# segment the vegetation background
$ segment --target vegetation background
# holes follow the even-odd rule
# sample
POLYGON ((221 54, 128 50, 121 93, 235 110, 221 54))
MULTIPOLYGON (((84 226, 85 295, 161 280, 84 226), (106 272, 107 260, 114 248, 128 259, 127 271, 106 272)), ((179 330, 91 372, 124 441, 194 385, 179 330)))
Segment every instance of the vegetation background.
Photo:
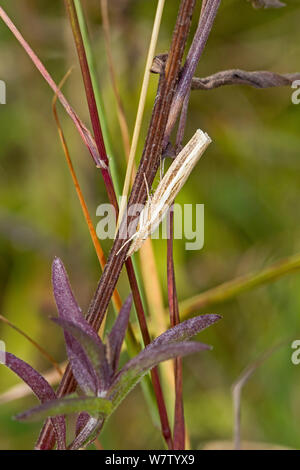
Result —
MULTIPOLYGON (((209 91, 194 91, 191 96, 186 140, 200 127, 212 137, 213 143, 197 166, 176 202, 205 204, 205 247, 198 252, 184 250, 184 240, 175 240, 175 260, 179 300, 183 300, 241 274, 259 270, 280 258, 300 252, 300 226, 299 219, 300 183, 299 135, 300 107, 291 103, 292 90, 288 88, 259 90, 237 85, 209 91)), ((7 104, 0 107, 0 312, 33 337, 59 361, 65 360, 62 332, 47 319, 56 312, 50 284, 50 269, 53 256, 60 255, 66 265, 79 303, 86 310, 100 275, 99 267, 63 155, 51 109, 52 93, 5 25, 0 22, 0 78, 7 83, 7 104)), ((224 314, 224 319, 201 335, 201 340, 214 346, 213 352, 184 359, 184 391, 186 419, 193 448, 201 448, 206 441, 232 439, 233 425, 231 386, 243 369, 271 346, 288 337, 300 340, 300 274, 294 273, 272 284, 243 294, 206 312, 224 314)), ((300 72, 299 1, 289 0, 286 8, 271 10, 254 10, 246 0, 225 0, 222 4, 197 73, 201 77, 225 69, 268 70, 285 73, 300 72)), ((300 448, 300 368, 291 363, 290 345, 277 351, 254 375, 243 392, 242 435, 247 440, 275 443, 296 448, 300 448)), ((1 0, 2 4, 58 83, 70 66, 76 65, 64 89, 70 101, 84 121, 88 123, 88 112, 73 40, 62 1, 36 0, 1 0)), ((148 0, 113 0, 109 2, 112 29, 113 51, 125 112, 132 132, 156 2, 148 0)), ((161 447, 160 435, 153 426, 139 386, 111 418, 102 435, 101 442, 106 449, 148 449, 161 447)), ((88 19, 114 152, 122 183, 125 172, 125 163, 105 52, 98 0, 83 0, 88 19)), ((96 206, 107 201, 101 177, 67 116, 61 111, 62 122, 74 163, 96 225, 96 206)), ((11 416, 37 402, 32 396, 0 406, 0 449, 30 449, 41 426, 14 422, 11 416)), ((8 350, 21 357, 42 372, 50 366, 29 342, 4 324, 0 324, 0 339, 5 340, 8 350)), ((157 52, 165 52, 169 46, 179 0, 167 0, 164 13, 157 52)), ((154 241, 155 252, 166 305, 166 242, 154 241)), ((152 76, 147 102, 147 110, 138 154, 140 156, 156 89, 157 76, 152 76)), ((0 367, 0 394, 18 382, 17 377, 0 367)), ((127 279, 122 275, 119 284, 123 299, 128 292, 127 279)), ((105 241, 104 246, 107 253, 111 242, 105 241)))

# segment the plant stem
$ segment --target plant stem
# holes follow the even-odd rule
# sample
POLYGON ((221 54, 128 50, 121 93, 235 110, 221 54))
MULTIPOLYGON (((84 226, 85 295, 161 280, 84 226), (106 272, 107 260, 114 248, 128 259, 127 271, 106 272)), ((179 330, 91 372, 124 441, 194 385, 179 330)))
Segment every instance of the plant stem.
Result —
MULTIPOLYGON (((170 53, 166 68, 166 75, 164 80, 160 80, 161 85, 159 94, 154 108, 148 136, 139 170, 133 186, 129 204, 144 203, 148 192, 143 188, 144 176, 151 186, 159 165, 162 146, 162 142, 175 85, 177 80, 194 7, 194 0, 182 0, 174 34, 170 53), (159 125, 159 132, 156 132, 156 125, 159 125)), ((88 314, 88 320, 95 330, 99 330, 125 260, 129 245, 118 254, 125 240, 117 236, 113 246, 88 314)), ((106 154, 89 71, 82 38, 74 4, 72 0, 65 0, 69 14, 80 61, 87 94, 89 107, 97 146, 102 159, 106 162, 107 158, 106 154)), ((137 310, 140 327, 145 345, 150 343, 150 337, 136 279, 134 275, 132 263, 128 260, 126 265, 137 310)), ((151 373, 153 384, 155 390, 162 427, 162 432, 168 446, 172 449, 172 439, 165 405, 159 380, 157 367, 151 373)), ((69 366, 59 389, 59 396, 70 392, 76 385, 69 366)), ((52 424, 48 421, 41 434, 39 439, 38 448, 44 448, 53 444, 50 429, 52 424)), ((117 207, 115 195, 108 170, 102 168, 102 172, 111 202, 117 207)), ((123 219, 126 226, 127 217, 123 219)), ((128 222, 132 222, 128 216, 128 222)))
POLYGON ((94 140, 90 132, 78 116, 56 84, 51 76, 41 61, 23 37, 1 6, 0 7, 0 17, 4 22, 28 55, 37 69, 57 96, 66 111, 72 120, 78 131, 84 143, 88 149, 95 164, 100 168, 105 168, 106 164, 101 159, 94 140))
POLYGON ((122 203, 120 207, 119 222, 123 215, 129 191, 131 178, 132 177, 135 158, 144 112, 152 65, 159 33, 161 21, 165 0, 158 0, 158 3, 150 43, 145 68, 143 80, 135 123, 131 146, 122 194, 122 203))
MULTIPOLYGON (((173 450, 185 450, 185 440, 186 434, 184 412, 183 389, 183 379, 182 358, 179 357, 174 360, 175 395, 174 418, 173 445, 173 450)), ((174 201, 169 211, 169 226, 167 244, 167 270, 170 323, 172 327, 179 324, 180 320, 178 300, 176 285, 173 248, 174 238, 174 201)), ((176 154, 180 152, 182 145, 186 125, 188 105, 189 102, 190 92, 188 92, 185 98, 182 109, 176 137, 176 154)))
MULTIPOLYGON (((169 211, 169 226, 167 244, 167 268, 168 290, 169 309, 170 317, 170 325, 172 327, 180 323, 178 303, 177 292, 175 278, 175 274, 173 254, 174 224, 174 207, 173 203, 169 211)), ((175 391, 174 422, 173 441, 173 450, 185 450, 185 431, 184 410, 182 390, 182 362, 181 358, 175 358, 174 363, 175 391)))
POLYGON ((108 4, 107 0, 100 0, 103 27, 105 43, 106 52, 108 64, 112 86, 114 93, 116 101, 117 109, 117 113, 123 144, 124 149, 127 160, 128 159, 130 150, 130 139, 129 132, 122 101, 121 96, 119 92, 114 64, 113 59, 111 47, 111 42, 110 25, 108 11, 108 4))
POLYGON ((69 17, 72 29, 77 51, 84 83, 90 116, 95 139, 98 151, 101 158, 104 162, 107 168, 101 168, 102 174, 108 195, 111 203, 112 203, 116 209, 118 205, 109 169, 109 162, 105 146, 98 112, 88 63, 79 23, 74 2, 74 0, 65 0, 66 7, 69 17))
POLYGON ((111 139, 107 125, 106 116, 104 110, 104 105, 99 87, 99 82, 97 73, 97 69, 92 48, 90 41, 88 30, 83 9, 80 0, 74 0, 79 23, 80 28, 85 49, 95 97, 97 109, 101 124, 104 142, 107 153, 110 157, 109 162, 114 186, 117 196, 121 195, 120 184, 116 167, 112 146, 111 139))
MULTIPOLYGON (((145 69, 143 81, 131 146, 129 145, 130 141, 128 126, 121 97, 118 86, 111 44, 111 30, 108 11, 108 5, 107 0, 100 0, 105 43, 106 50, 110 74, 117 107, 118 118, 121 131, 126 160, 128 161, 123 191, 117 225, 117 231, 125 209, 130 183, 130 181, 135 178, 136 172, 134 162, 142 121, 145 105, 152 64, 158 37, 163 9, 165 0, 158 0, 157 8, 150 43, 145 69)), ((143 281, 148 301, 149 312, 152 317, 154 311, 155 319, 160 316, 161 324, 164 316, 164 309, 152 245, 150 238, 144 245, 140 251, 143 281), (149 295, 149 290, 151 291, 151 295, 149 295), (154 295, 156 297, 153 303, 154 295)), ((162 365, 162 382, 168 381, 168 391, 170 388, 170 380, 172 381, 172 372, 168 368, 170 364, 166 363, 162 365)), ((132 262, 136 273, 137 281, 139 281, 135 257, 133 257, 132 262)), ((162 333, 167 329, 166 323, 157 334, 158 335, 162 333)), ((157 412, 157 408, 151 407, 152 415, 157 412)), ((157 419, 155 414, 155 423, 156 425, 157 419)))
MULTIPOLYGON (((108 159, 102 133, 101 125, 99 117, 88 62, 79 23, 75 6, 74 0, 65 0, 66 5, 69 16, 75 42, 82 72, 92 125, 93 127, 95 138, 99 153, 103 161, 108 165, 108 159)), ((133 295, 138 317, 143 326, 145 322, 145 315, 141 298, 139 292, 138 286, 133 266, 130 259, 126 264, 127 271, 133 295)), ((104 180, 109 199, 113 205, 117 214, 118 214, 118 205, 111 176, 108 167, 106 168, 101 168, 102 175, 104 180)))
MULTIPOLYGON (((106 263, 106 259, 102 247, 98 238, 81 189, 71 158, 67 144, 59 119, 56 107, 57 95, 55 95, 53 99, 52 106, 54 116, 57 126, 59 135, 68 167, 70 172, 77 195, 81 206, 84 217, 86 221, 96 254, 103 271, 106 263)), ((127 341, 129 341, 130 348, 133 352, 138 350, 138 345, 130 321, 128 327, 127 341)), ((119 293, 116 288, 111 299, 117 316, 122 306, 122 301, 119 293)), ((67 73, 60 85, 61 87, 68 75, 67 73)))
POLYGON ((202 54, 214 22, 221 0, 207 0, 204 9, 203 14, 200 15, 199 24, 187 57, 173 100, 164 139, 164 149, 167 145, 173 128, 176 122, 183 104, 186 95, 189 91, 191 87, 191 83, 197 66, 202 54))
POLYGON ((241 450, 241 397, 243 388, 254 373, 261 365, 283 346, 290 345, 293 338, 289 338, 280 342, 265 352, 252 363, 245 368, 239 376, 233 385, 232 389, 232 393, 234 413, 234 450, 241 450))
POLYGON ((257 273, 248 274, 237 278, 213 288, 191 298, 181 302, 179 306, 182 318, 185 319, 196 311, 205 307, 222 303, 231 299, 242 293, 275 280, 287 274, 300 270, 300 254, 295 255, 284 259, 257 273))
MULTIPOLYGON (((190 25, 192 12, 194 7, 194 0, 182 0, 173 38, 171 49, 166 67, 166 74, 160 78, 159 90, 155 104, 144 150, 138 171, 129 200, 129 206, 133 204, 141 204, 145 203, 147 196, 147 192, 144 182, 145 177, 149 187, 151 186, 159 165, 162 148, 162 143, 168 115, 171 105, 171 100, 180 69, 180 65, 190 25)), ((118 236, 115 240, 105 269, 100 281, 95 295, 89 310, 89 317, 94 325, 101 323, 106 306, 110 299, 113 290, 125 261, 127 252, 129 248, 129 244, 123 247, 127 239, 123 239, 118 236)), ((119 235, 123 225, 128 226, 135 219, 129 216, 123 218, 119 235)), ((142 335, 145 335, 144 341, 149 342, 149 333, 144 330, 142 335)))
MULTIPOLYGON (((129 206, 132 204, 141 204, 145 203, 147 196, 147 192, 144 182, 145 177, 150 188, 151 186, 160 162, 163 138, 175 85, 177 80, 188 33, 190 26, 191 18, 194 7, 194 0, 182 0, 177 20, 174 34, 167 64, 165 76, 160 78, 159 90, 154 108, 147 138, 142 158, 129 200, 129 206)), ((129 244, 122 248, 126 241, 118 236, 114 243, 105 269, 101 278, 95 295, 89 310, 89 320, 96 330, 101 323, 102 318, 125 261, 127 252, 129 248, 129 244)), ((162 430, 166 441, 170 448, 171 435, 167 423, 167 419, 166 410, 163 411, 162 403, 159 402, 160 414, 162 418, 162 410, 165 423, 162 430)), ((145 321, 141 326, 144 342, 147 345, 150 340, 150 336, 145 321)), ((124 217, 122 222, 120 231, 125 232, 123 225, 128 226, 133 220, 129 217, 124 217)), ((158 375, 155 368, 152 374, 158 375)))

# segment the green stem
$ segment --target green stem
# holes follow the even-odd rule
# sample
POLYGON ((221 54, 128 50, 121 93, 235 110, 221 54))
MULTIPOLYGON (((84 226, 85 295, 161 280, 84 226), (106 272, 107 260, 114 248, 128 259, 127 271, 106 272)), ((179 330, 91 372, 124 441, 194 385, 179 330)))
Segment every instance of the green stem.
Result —
POLYGON ((80 0, 74 0, 76 10, 79 24, 88 62, 95 98, 97 109, 100 119, 104 142, 109 158, 110 169, 117 197, 121 195, 120 183, 116 164, 112 147, 111 140, 107 124, 106 115, 104 109, 104 104, 100 90, 96 64, 91 44, 84 12, 80 0))
POLYGON ((198 295, 184 301, 179 304, 182 320, 196 311, 205 307, 225 302, 244 292, 273 281, 287 274, 300 269, 300 254, 297 254, 280 261, 257 273, 253 273, 245 275, 224 283, 214 288, 208 290, 198 295))
MULTIPOLYGON (((104 142, 109 156, 110 169, 116 193, 118 197, 121 195, 121 189, 117 168, 113 154, 111 140, 107 124, 106 114, 105 114, 103 101, 99 86, 99 82, 96 65, 88 31, 87 25, 82 6, 80 0, 74 0, 75 6, 77 13, 83 41, 85 47, 87 59, 89 66, 95 97, 97 108, 99 115, 102 128, 104 142)), ((141 383, 142 389, 153 421, 156 426, 159 424, 159 420, 155 397, 151 383, 150 375, 148 374, 141 383)), ((135 258, 133 256, 132 261, 143 304, 145 305, 145 301, 142 288, 141 287, 141 279, 135 258)), ((127 349, 130 357, 136 356, 136 350, 132 346, 132 344, 127 344, 127 349)), ((127 339, 126 344, 131 339, 126 336, 127 339)))
MULTIPOLYGON (((111 173, 117 197, 121 195, 119 176, 113 153, 110 134, 109 133, 102 95, 100 91, 99 82, 96 64, 89 36, 87 24, 82 6, 80 0, 74 0, 76 10, 79 24, 88 62, 95 98, 98 112, 100 119, 104 142, 109 158, 111 173)), ((145 301, 142 288, 141 278, 135 258, 133 256, 132 261, 143 304, 145 305, 145 301)))

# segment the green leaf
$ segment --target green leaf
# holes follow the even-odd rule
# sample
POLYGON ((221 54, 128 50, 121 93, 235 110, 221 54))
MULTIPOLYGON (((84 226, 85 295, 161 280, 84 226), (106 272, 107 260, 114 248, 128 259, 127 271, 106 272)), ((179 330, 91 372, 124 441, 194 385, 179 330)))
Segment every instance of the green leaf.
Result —
POLYGON ((140 381, 146 373, 161 362, 178 357, 182 357, 197 352, 211 349, 210 346, 197 342, 177 342, 179 343, 166 344, 164 345, 160 344, 152 347, 148 346, 137 356, 126 364, 116 377, 108 393, 109 398, 113 404, 113 409, 115 409, 127 395, 140 381))
POLYGON ((52 416, 70 414, 85 411, 92 415, 99 417, 99 415, 107 416, 111 413, 112 407, 111 401, 98 397, 81 397, 79 398, 67 398, 54 400, 47 402, 40 406, 31 409, 16 416, 16 420, 27 421, 40 421, 52 416))

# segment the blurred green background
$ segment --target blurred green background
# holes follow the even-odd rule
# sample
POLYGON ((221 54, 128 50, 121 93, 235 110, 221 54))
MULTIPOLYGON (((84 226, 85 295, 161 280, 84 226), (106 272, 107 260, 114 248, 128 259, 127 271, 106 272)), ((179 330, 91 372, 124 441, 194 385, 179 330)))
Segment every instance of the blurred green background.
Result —
MULTIPOLYGON (((300 106, 292 105, 290 88, 259 90, 236 86, 206 92, 196 91, 191 94, 186 140, 200 127, 212 137, 213 142, 180 194, 177 203, 205 203, 205 247, 200 251, 185 251, 184 240, 175 240, 175 256, 178 296, 183 300, 236 276, 261 269, 282 257, 300 252, 299 202, 300 198, 300 106)), ((51 289, 51 262, 56 254, 64 260, 79 304, 86 310, 100 275, 99 267, 63 155, 51 109, 52 92, 2 21, 0 25, 0 78, 7 83, 7 104, 0 107, 0 312, 29 334, 59 361, 66 359, 61 331, 47 318, 56 312, 51 289)), ((232 439, 233 425, 231 386, 244 368, 277 342, 287 338, 300 339, 300 274, 294 273, 272 284, 241 295, 233 301, 215 307, 212 312, 223 314, 225 318, 198 338, 214 346, 214 351, 184 360, 184 393, 187 424, 193 449, 201 448, 206 441, 232 439)), ((205 76, 223 69, 269 70, 284 73, 300 71, 299 1, 287 0, 288 7, 276 10, 254 10, 246 0, 227 0, 222 2, 213 31, 198 69, 198 76, 205 76)), ((277 352, 256 372, 245 388, 242 401, 242 437, 247 440, 273 443, 296 448, 300 448, 300 368, 291 363, 291 348, 289 344, 277 352)), ((83 120, 89 124, 86 102, 72 37, 62 1, 38 0, 1 0, 1 4, 17 25, 58 83, 70 66, 76 66, 63 90, 83 120)), ((156 4, 149 0, 111 0, 109 4, 112 27, 112 42, 120 89, 131 132, 133 128, 145 60, 156 4)), ((100 439, 105 449, 149 449, 162 447, 159 431, 153 426, 140 386, 127 398, 108 423, 100 439)), ((121 182, 126 172, 113 94, 106 61, 98 0, 82 0, 88 20, 113 147, 121 182)), ((97 224, 96 207, 107 200, 102 180, 68 117, 61 111, 60 115, 71 153, 93 220, 97 224)), ((37 402, 32 396, 0 405, 0 449, 31 449, 41 424, 21 424, 12 420, 13 415, 37 402)), ((51 366, 20 334, 0 323, 0 339, 6 342, 7 349, 44 372, 51 366)), ((179 0, 166 0, 157 53, 168 51, 179 0)), ((166 241, 154 241, 154 248, 166 304, 166 241)), ((138 155, 141 153, 157 85, 157 76, 152 76, 138 155)), ((0 394, 19 382, 12 372, 0 367, 0 394)), ((126 275, 122 275, 119 286, 123 299, 129 291, 126 275)), ((193 25, 195 31, 200 4, 198 0, 193 25)), ((107 254, 111 243, 105 241, 103 245, 107 254)))

